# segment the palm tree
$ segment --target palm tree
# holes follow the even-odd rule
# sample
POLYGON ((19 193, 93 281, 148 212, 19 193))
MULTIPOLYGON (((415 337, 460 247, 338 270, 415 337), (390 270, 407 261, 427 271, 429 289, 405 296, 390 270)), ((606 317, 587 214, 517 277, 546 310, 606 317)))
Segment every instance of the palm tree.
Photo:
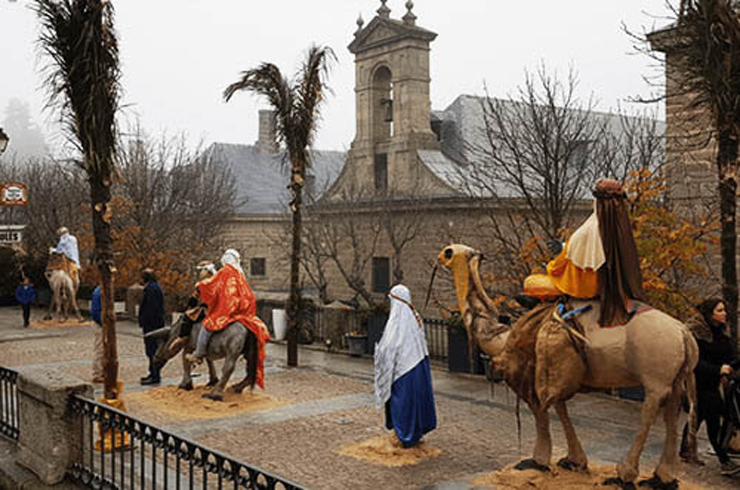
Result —
POLYGON ((337 59, 329 47, 312 46, 308 51, 306 58, 292 80, 286 79, 276 66, 270 63, 262 63, 256 68, 242 72, 240 79, 226 88, 223 95, 227 103, 236 92, 244 90, 264 96, 276 112, 276 132, 277 142, 284 145, 291 170, 289 186, 291 193, 290 208, 292 212, 292 234, 290 284, 290 293, 287 305, 288 325, 288 366, 297 366, 297 329, 300 300, 300 290, 299 277, 302 218, 301 213, 302 193, 307 171, 311 164, 309 149, 313 142, 316 132, 322 104, 330 90, 326 83, 331 62, 337 59))
POLYGON ((114 308, 114 265, 111 242, 111 186, 116 176, 117 134, 116 118, 121 93, 118 43, 114 25, 114 12, 111 3, 105 0, 36 0, 34 8, 41 22, 39 44, 41 51, 50 59, 46 68, 48 95, 48 106, 59 110, 64 131, 81 156, 80 165, 87 175, 90 187, 92 223, 95 243, 95 261, 97 265, 102 294, 101 302, 104 348, 105 396, 108 400, 117 398, 117 382, 118 368, 114 308))
POLYGON ((675 75, 667 74, 677 93, 685 98, 688 111, 698 109, 708 111, 713 122, 712 135, 716 143, 715 165, 717 170, 721 225, 722 289, 723 299, 727 307, 728 322, 736 346, 738 337, 738 279, 736 263, 737 243, 736 215, 740 141, 740 106, 737 101, 740 90, 740 21, 732 0, 681 0, 677 16, 674 43, 670 48, 670 55, 677 68, 675 75))

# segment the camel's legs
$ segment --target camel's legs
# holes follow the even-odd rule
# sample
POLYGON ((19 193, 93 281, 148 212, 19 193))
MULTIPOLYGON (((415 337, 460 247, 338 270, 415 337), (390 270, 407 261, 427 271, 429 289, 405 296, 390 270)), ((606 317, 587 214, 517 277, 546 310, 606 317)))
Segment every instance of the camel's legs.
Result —
POLYGON ((533 410, 535 418, 537 434, 533 454, 533 458, 536 463, 546 466, 550 464, 552 445, 549 424, 549 418, 546 410, 538 409, 533 410))
POLYGON ((666 435, 663 448, 663 452, 659 463, 655 470, 655 474, 663 483, 669 483, 674 479, 677 456, 677 421, 679 417, 680 409, 680 392, 675 391, 667 398, 664 408, 664 419, 666 435))
POLYGON ((638 433, 633 440, 633 444, 625 458, 617 465, 617 472, 620 479, 624 482, 629 483, 634 481, 639 474, 639 459, 644 447, 648 434, 660 408, 661 402, 667 397, 667 392, 657 392, 646 387, 646 398, 642 407, 640 421, 640 428, 638 433))
POLYGON ((588 463, 587 457, 576 434, 569 417, 566 404, 562 401, 555 402, 555 408, 558 415, 566 437, 568 446, 568 453, 566 458, 558 462, 559 465, 569 469, 583 470, 587 469, 588 463))
POLYGON ((49 308, 48 308, 46 316, 43 318, 46 320, 51 320, 53 317, 57 302, 57 292, 53 291, 52 292, 52 298, 49 304, 49 308))
POLYGON ((78 321, 82 321, 83 319, 79 309, 78 304, 73 290, 71 297, 71 303, 78 321))

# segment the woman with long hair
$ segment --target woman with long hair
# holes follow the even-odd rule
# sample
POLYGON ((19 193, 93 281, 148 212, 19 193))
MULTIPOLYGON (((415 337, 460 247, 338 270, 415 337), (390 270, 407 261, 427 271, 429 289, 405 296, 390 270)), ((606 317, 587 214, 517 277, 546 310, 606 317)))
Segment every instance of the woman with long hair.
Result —
MULTIPOLYGON (((727 427, 726 420, 726 406, 721 391, 722 386, 726 384, 727 377, 733 374, 733 366, 735 355, 730 335, 726 325, 727 314, 724 302, 717 298, 711 298, 704 301, 696 307, 697 313, 687 323, 699 346, 699 361, 695 369, 698 405, 698 424, 706 422, 708 438, 720 462, 723 475, 730 476, 740 474, 740 467, 731 461, 723 445, 724 438, 727 427)), ((684 454, 686 429, 684 427, 684 437, 682 443, 682 455, 684 454)))

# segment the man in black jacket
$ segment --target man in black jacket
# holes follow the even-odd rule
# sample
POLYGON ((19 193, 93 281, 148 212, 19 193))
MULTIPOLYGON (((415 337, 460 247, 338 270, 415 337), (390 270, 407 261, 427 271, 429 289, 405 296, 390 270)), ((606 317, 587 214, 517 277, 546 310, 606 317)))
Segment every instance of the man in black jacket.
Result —
MULTIPOLYGON (((144 334, 156 330, 165 326, 165 318, 164 295, 162 290, 157 281, 153 270, 148 268, 142 271, 142 280, 144 283, 144 290, 138 316, 139 324, 142 329, 144 334)), ((155 367, 153 361, 157 348, 157 342, 153 339, 144 339, 146 356, 149 358, 149 376, 140 379, 142 385, 148 385, 159 384, 161 380, 159 369, 155 367)))

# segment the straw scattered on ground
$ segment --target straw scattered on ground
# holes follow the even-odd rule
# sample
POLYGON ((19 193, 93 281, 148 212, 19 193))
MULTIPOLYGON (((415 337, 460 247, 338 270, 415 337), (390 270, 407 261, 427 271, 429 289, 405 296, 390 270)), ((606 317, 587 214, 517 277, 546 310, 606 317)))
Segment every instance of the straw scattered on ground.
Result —
POLYGON ((126 394, 126 401, 133 412, 139 412, 152 413, 183 420, 216 418, 232 416, 245 413, 265 411, 289 404, 289 400, 277 398, 260 392, 256 389, 251 394, 247 388, 242 394, 224 393, 224 401, 216 401, 200 397, 211 389, 204 385, 197 386, 191 391, 181 390, 174 386, 168 386, 126 394))
POLYGON ((347 456, 360 460, 374 463, 389 467, 398 467, 411 465, 415 465, 426 459, 438 456, 442 451, 422 441, 414 447, 406 449, 402 447, 395 436, 396 435, 386 435, 372 438, 366 441, 345 446, 338 453, 347 456))
POLYGON ((29 327, 35 329, 61 328, 80 327, 89 327, 93 326, 93 321, 80 321, 74 318, 69 318, 64 321, 55 319, 49 320, 37 320, 30 322, 29 327))
MULTIPOLYGON (((605 466, 589 464, 589 469, 587 473, 574 472, 556 468, 549 472, 542 472, 535 470, 520 471, 510 467, 480 476, 473 481, 473 486, 493 488, 500 490, 511 490, 524 488, 542 490, 560 490, 566 488, 570 490, 587 490, 596 488, 609 489, 620 488, 616 486, 601 486, 607 478, 616 477, 616 471, 614 466, 605 466)), ((703 490, 703 487, 681 480, 679 484, 679 490, 703 490)), ((650 478, 646 474, 638 478, 638 482, 650 478)))

